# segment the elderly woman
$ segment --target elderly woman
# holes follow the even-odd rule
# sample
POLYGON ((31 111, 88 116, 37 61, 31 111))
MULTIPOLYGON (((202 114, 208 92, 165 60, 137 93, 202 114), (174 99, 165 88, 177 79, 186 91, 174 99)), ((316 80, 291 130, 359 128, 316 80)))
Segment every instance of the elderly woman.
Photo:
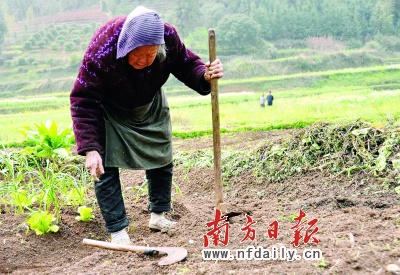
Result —
POLYGON ((159 230, 166 230, 176 226, 176 222, 166 219, 163 213, 171 209, 171 190, 173 166, 171 124, 168 104, 161 86, 166 82, 171 73, 183 83, 203 96, 210 93, 210 80, 223 77, 223 66, 218 59, 211 63, 205 63, 182 43, 174 27, 162 21, 156 12, 139 6, 127 16, 115 18, 106 23, 97 30, 87 49, 74 86, 70 96, 71 112, 78 153, 86 157, 86 164, 95 182, 95 193, 105 224, 106 230, 111 233, 111 242, 122 244, 130 244, 130 239, 125 229, 129 224, 122 195, 118 168, 145 169, 148 182, 150 219, 149 228, 159 230))

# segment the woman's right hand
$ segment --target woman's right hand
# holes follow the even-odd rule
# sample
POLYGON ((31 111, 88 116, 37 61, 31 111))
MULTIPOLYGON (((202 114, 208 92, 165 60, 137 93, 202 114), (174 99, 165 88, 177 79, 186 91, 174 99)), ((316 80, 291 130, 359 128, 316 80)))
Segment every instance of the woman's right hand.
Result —
POLYGON ((104 175, 104 168, 102 162, 102 160, 100 154, 96 151, 89 151, 87 152, 86 153, 86 167, 89 171, 95 182, 99 182, 100 181, 99 178, 103 173, 104 175))

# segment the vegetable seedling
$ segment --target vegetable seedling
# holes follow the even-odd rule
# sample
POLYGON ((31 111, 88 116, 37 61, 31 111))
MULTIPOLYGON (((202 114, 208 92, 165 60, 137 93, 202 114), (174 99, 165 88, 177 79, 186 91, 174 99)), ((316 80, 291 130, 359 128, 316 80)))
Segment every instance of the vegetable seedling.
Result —
POLYGON ((79 221, 88 222, 95 217, 92 213, 92 208, 84 206, 82 206, 78 208, 78 213, 81 215, 74 218, 79 221))
POLYGON ((50 214, 46 211, 43 211, 35 213, 27 220, 27 222, 30 227, 30 229, 35 231, 36 235, 41 235, 52 232, 58 232, 59 228, 60 227, 52 223, 56 220, 55 219, 52 214, 50 214))

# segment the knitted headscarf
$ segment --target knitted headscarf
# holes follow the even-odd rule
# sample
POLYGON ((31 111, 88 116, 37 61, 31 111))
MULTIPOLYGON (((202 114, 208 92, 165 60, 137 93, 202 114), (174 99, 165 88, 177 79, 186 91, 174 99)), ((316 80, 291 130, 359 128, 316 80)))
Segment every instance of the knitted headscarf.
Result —
POLYGON ((118 38, 117 49, 117 58, 121 58, 127 55, 131 51, 141 46, 155 45, 159 45, 164 44, 164 24, 159 15, 154 11, 146 8, 142 6, 137 6, 128 16, 126 20, 123 25, 121 32, 118 38))

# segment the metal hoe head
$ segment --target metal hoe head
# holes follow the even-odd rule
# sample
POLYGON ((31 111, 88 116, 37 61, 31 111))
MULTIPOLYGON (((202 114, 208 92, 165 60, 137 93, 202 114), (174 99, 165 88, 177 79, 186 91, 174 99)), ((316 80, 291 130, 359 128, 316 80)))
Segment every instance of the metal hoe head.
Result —
POLYGON ((150 248, 146 248, 155 252, 160 252, 165 253, 168 255, 167 256, 161 259, 158 263, 159 266, 164 266, 173 264, 179 262, 183 260, 187 257, 188 253, 186 249, 179 247, 153 247, 155 248, 148 247, 150 248))
POLYGON ((238 211, 233 211, 227 212, 228 204, 224 202, 219 202, 216 208, 221 211, 222 216, 226 216, 228 220, 233 217, 241 215, 244 212, 238 211))

